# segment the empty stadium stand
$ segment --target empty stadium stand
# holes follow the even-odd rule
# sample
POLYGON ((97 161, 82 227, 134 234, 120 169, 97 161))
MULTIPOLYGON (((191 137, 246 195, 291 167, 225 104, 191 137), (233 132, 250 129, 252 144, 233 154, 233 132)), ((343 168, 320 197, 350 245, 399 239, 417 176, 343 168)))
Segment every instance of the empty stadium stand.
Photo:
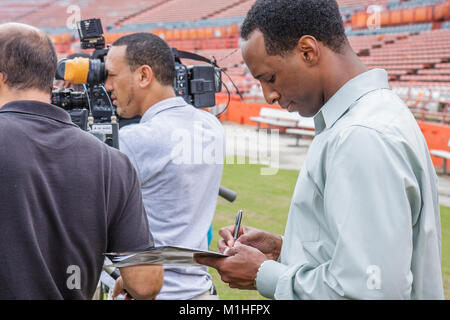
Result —
POLYGON ((14 1, 10 1, 7 0, 0 2, 0 22, 17 21, 30 14, 34 12, 41 11, 45 11, 45 8, 52 4, 56 0, 36 0, 14 1))
POLYGON ((187 21, 193 21, 201 19, 206 19, 218 12, 223 11, 238 6, 241 2, 241 0, 207 0, 209 1, 199 0, 182 1, 172 0, 166 0, 163 4, 152 10, 147 10, 133 17, 126 21, 129 24, 155 22, 187 21))
POLYGON ((66 26, 68 20, 78 9, 82 19, 90 18, 94 16, 102 18, 104 25, 112 27, 115 24, 126 18, 144 10, 153 8, 166 1, 162 0, 135 0, 131 1, 109 0, 67 0, 63 1, 55 0, 35 0, 15 1, 8 0, 0 2, 0 22, 11 21, 15 21, 46 28, 46 30, 51 32, 51 28, 62 28, 66 26), (9 16, 5 15, 5 10, 11 13, 9 16))
MULTIPOLYGON (((241 91, 253 100, 263 101, 258 83, 252 78, 245 66, 239 50, 239 26, 255 0, 133 0, 129 1, 109 0, 1 0, 0 4, 0 23, 11 21, 27 23, 41 28, 51 34, 60 57, 77 50, 77 32, 67 28, 68 20, 73 19, 74 12, 78 9, 82 19, 97 17, 102 19, 108 44, 124 34, 139 31, 152 32, 164 38, 170 45, 182 50, 193 51, 208 57, 215 57, 221 65, 238 85, 241 91)), ((450 100, 450 0, 337 0, 343 18, 350 43, 354 51, 369 68, 385 68, 388 72, 391 86, 422 118, 426 112, 444 112, 450 100), (380 24, 374 27, 368 23, 377 9, 380 24), (374 12, 373 4, 377 6, 374 12)), ((231 89, 231 83, 224 77, 225 82, 231 89)))

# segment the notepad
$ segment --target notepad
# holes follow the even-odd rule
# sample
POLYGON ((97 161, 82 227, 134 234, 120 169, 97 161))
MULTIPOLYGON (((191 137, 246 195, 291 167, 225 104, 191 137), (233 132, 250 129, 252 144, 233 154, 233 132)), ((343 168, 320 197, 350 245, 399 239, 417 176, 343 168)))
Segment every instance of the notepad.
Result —
POLYGON ((136 252, 110 253, 104 253, 112 262, 112 267, 125 267, 129 266, 150 264, 167 265, 201 266, 194 259, 194 257, 213 257, 220 258, 227 257, 227 255, 218 252, 174 246, 161 246, 152 248, 146 251, 136 252))

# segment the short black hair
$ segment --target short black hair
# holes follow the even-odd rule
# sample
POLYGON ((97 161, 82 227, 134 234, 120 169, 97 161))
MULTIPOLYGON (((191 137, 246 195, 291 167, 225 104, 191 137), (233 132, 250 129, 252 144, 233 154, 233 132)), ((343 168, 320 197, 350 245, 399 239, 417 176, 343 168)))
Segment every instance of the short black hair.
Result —
POLYGON ((172 51, 168 44, 158 36, 150 33, 134 33, 120 38, 113 43, 113 46, 121 46, 126 45, 126 59, 132 71, 143 65, 147 65, 151 67, 156 79, 163 85, 173 85, 175 74, 175 70, 174 59, 172 51))
POLYGON ((6 80, 5 83, 12 88, 21 90, 32 89, 36 89, 50 93, 52 89, 57 67, 57 56, 51 40, 46 34, 39 30, 28 30, 12 26, 0 33, 0 71, 6 80))
POLYGON ((241 37, 246 41, 254 30, 260 30, 264 38, 267 53, 270 55, 280 55, 293 50, 302 36, 307 35, 313 36, 316 40, 320 41, 335 52, 340 52, 344 44, 348 43, 342 19, 337 2, 334 0, 257 0, 249 11, 241 27, 241 37))

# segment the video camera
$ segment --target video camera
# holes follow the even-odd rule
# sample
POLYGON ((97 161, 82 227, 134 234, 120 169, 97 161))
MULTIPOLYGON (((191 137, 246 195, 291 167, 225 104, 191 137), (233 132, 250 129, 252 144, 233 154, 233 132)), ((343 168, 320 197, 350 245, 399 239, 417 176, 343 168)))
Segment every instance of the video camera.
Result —
MULTIPOLYGON (((103 30, 100 19, 90 19, 76 22, 82 49, 95 49, 90 58, 61 59, 57 65, 56 79, 69 81, 75 84, 82 84, 85 90, 81 92, 65 89, 56 90, 52 91, 51 103, 68 111, 71 116, 73 122, 86 131, 94 131, 105 134, 105 141, 108 145, 118 148, 118 138, 119 120, 116 115, 116 109, 112 104, 110 97, 103 85, 107 77, 104 59, 108 52, 109 48, 105 46, 105 40, 103 36, 103 30)), ((215 60, 210 60, 196 54, 182 51, 172 48, 175 64, 174 90, 177 96, 181 96, 186 102, 198 108, 202 108, 215 106, 215 94, 221 91, 221 71, 215 60), (182 58, 207 62, 209 65, 186 66, 180 62, 182 58)))

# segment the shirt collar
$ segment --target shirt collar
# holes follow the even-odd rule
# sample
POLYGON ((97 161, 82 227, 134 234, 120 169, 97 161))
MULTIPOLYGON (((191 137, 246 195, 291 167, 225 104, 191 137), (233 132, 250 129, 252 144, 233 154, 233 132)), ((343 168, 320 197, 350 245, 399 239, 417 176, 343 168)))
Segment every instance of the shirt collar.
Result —
POLYGON ((59 107, 46 103, 37 101, 27 100, 16 100, 18 101, 13 101, 6 104, 0 108, 0 112, 15 112, 28 114, 33 115, 41 116, 72 125, 74 125, 71 120, 70 115, 66 111, 59 107))
POLYGON ((187 105, 187 104, 183 98, 179 97, 174 97, 163 100, 162 100, 153 105, 145 112, 140 121, 141 124, 150 120, 157 114, 168 109, 176 107, 182 107, 187 105))
POLYGON ((389 89, 388 79, 386 70, 380 69, 372 69, 357 76, 345 83, 322 107, 314 117, 315 128, 316 134, 318 134, 327 128, 331 128, 334 124, 356 101, 369 92, 379 89, 389 89))

